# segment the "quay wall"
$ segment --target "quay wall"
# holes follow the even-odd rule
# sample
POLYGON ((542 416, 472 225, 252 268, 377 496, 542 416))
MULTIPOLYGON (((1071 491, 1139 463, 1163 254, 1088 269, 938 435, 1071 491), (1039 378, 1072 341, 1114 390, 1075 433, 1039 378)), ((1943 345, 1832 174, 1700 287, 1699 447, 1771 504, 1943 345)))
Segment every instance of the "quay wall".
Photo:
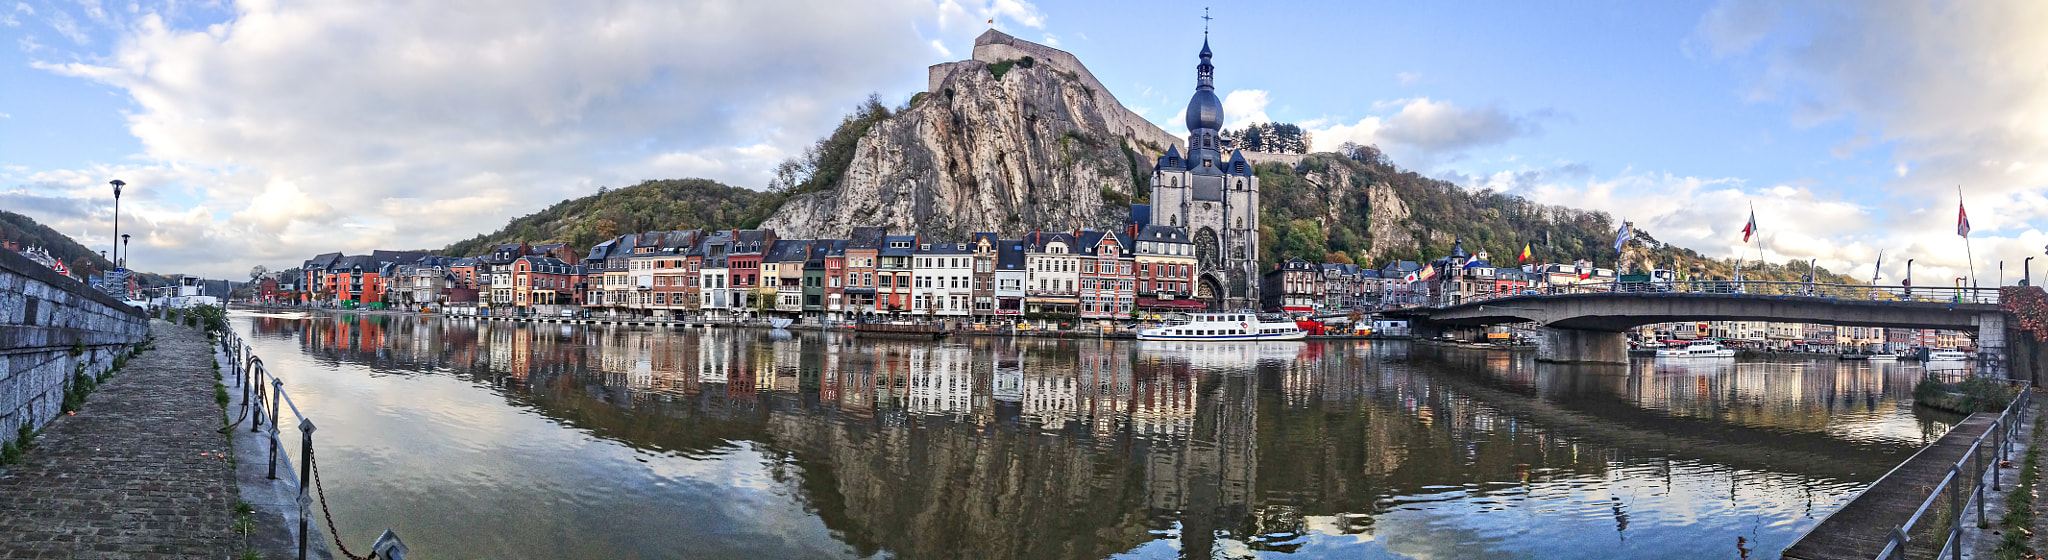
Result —
POLYGON ((111 368, 116 358, 147 338, 149 327, 146 313, 11 251, 0 251, 0 442, 11 442, 24 424, 38 430, 60 415, 64 396, 76 374, 97 376, 111 368))

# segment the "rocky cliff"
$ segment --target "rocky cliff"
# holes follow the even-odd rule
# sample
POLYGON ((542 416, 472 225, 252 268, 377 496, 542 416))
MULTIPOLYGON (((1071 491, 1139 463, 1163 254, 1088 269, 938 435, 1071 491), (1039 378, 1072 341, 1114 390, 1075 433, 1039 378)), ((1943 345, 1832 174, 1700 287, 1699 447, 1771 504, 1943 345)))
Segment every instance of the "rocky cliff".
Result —
POLYGON ((1148 177, 1153 158, 1179 140, 1123 107, 1071 54, 990 31, 977 39, 973 59, 931 66, 928 91, 914 97, 906 108, 876 123, 858 142, 851 163, 835 186, 791 198, 762 225, 788 238, 843 237, 856 226, 886 226, 895 231, 964 239, 970 232, 993 231, 1013 235, 1036 229, 1056 230, 1117 226, 1128 212, 1128 202, 1148 177))

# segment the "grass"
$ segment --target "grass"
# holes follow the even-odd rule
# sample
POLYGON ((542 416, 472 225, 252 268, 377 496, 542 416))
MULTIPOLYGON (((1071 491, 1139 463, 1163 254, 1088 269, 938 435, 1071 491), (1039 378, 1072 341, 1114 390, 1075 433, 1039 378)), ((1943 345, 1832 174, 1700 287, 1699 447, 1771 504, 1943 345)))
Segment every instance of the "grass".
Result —
MULTIPOLYGON (((2025 455, 2016 486, 2006 496, 2006 512, 2000 523, 2005 529, 1993 555, 2002 560, 2017 560, 2037 557, 2031 545, 2032 527, 2035 515, 2034 507, 2035 485, 2038 474, 2040 445, 2030 445, 2025 455)), ((2038 416, 2033 424, 2037 442, 2044 423, 2038 416)))
POLYGON ((1922 378, 1915 386, 1913 393, 1916 403, 1943 409, 1966 413, 1979 412, 2000 412, 2017 396, 2014 390, 2001 381, 1983 377, 1972 377, 1957 383, 1943 383, 1930 376, 1922 378))

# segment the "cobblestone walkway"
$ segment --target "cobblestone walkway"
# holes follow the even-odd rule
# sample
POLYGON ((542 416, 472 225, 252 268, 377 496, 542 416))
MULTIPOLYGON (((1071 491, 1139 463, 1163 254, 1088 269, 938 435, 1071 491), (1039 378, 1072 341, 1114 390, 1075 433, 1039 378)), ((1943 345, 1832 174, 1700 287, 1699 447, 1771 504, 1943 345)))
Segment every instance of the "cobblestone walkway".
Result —
POLYGON ((50 425, 24 463, 9 467, 0 476, 0 558, 77 558, 84 559, 227 558, 232 551, 231 508, 237 497, 229 461, 221 456, 229 444, 220 432, 221 413, 214 401, 212 354, 202 333, 155 320, 156 348, 135 358, 96 391, 76 415, 61 417, 50 425))

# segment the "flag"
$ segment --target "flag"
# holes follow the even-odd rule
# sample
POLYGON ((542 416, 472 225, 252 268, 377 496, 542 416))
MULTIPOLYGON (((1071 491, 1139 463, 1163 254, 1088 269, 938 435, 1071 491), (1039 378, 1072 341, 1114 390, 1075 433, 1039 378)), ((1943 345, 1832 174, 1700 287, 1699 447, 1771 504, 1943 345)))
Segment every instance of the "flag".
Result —
POLYGON ((1966 210, 1959 200, 1959 214, 1957 230, 1957 234, 1963 237, 1967 237, 1971 230, 1971 226, 1967 216, 1966 210))
POLYGON ((1532 257, 1530 246, 1529 244, 1525 243, 1525 247, 1519 257, 1519 262, 1528 262, 1532 257))
POLYGON ((1752 211, 1748 221, 1742 231, 1744 235, 1743 243, 1748 243, 1756 230, 1756 222, 1753 210, 1752 211))
POLYGON ((988 20, 988 24, 991 25, 995 24, 994 23, 994 18, 992 18, 988 20))
POLYGON ((1617 233, 1617 238, 1614 244, 1614 248, 1619 254, 1629 241, 1633 239, 1632 223, 1625 221, 1617 233))
POLYGON ((1579 280, 1586 280, 1590 279, 1593 273, 1593 269, 1589 268, 1585 268, 1580 270, 1579 276, 1579 280))
POLYGON ((1426 266, 1418 273, 1417 280, 1425 280, 1434 276, 1434 266, 1426 266))

